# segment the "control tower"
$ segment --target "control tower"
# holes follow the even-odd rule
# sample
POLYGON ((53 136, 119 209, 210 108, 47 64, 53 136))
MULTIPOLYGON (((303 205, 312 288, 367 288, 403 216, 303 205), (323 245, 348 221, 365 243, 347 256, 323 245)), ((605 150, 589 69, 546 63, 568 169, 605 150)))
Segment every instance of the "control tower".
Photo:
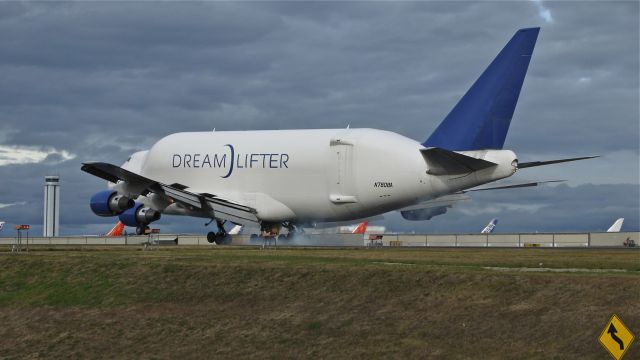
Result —
POLYGON ((50 237, 59 236, 59 211, 60 197, 59 176, 45 176, 44 193, 44 216, 43 237, 50 237))

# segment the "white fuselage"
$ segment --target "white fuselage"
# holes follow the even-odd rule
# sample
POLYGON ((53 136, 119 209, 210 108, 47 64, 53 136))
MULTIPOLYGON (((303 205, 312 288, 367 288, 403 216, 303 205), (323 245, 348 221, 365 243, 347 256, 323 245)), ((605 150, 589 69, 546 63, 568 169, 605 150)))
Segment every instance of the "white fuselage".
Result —
MULTIPOLYGON (((460 153, 498 163, 497 167, 455 176, 434 176, 427 173, 427 165, 420 150, 425 148, 416 141, 391 132, 372 129, 323 129, 319 130, 295 130, 204 132, 176 133, 161 139, 147 152, 136 153, 123 167, 149 178, 168 184, 180 184, 188 187, 190 192, 211 194, 255 208, 261 221, 336 221, 356 219, 376 215, 408 206, 436 197, 507 177, 515 172, 515 154, 507 150, 483 150, 460 153)), ((167 213, 182 213, 169 207, 163 210, 167 213)))

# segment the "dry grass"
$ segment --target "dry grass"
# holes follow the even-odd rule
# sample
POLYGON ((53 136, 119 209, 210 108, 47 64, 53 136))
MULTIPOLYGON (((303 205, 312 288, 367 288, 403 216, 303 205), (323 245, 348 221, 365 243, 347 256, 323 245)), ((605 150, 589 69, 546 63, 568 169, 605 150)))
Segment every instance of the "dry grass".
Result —
MULTIPOLYGON (((608 357, 596 339, 612 313, 617 313, 636 335, 640 335, 640 253, 635 251, 546 250, 534 249, 381 249, 369 250, 283 249, 263 251, 243 248, 190 249, 164 249, 148 252, 126 248, 96 251, 39 251, 16 255, 0 253, 0 358, 327 358, 440 358, 475 359, 479 358, 602 359, 608 357), (485 270, 485 266, 514 267, 538 267, 541 263, 548 268, 622 269, 626 272, 547 273, 485 270)), ((640 358, 640 345, 634 343, 624 358, 640 358)))

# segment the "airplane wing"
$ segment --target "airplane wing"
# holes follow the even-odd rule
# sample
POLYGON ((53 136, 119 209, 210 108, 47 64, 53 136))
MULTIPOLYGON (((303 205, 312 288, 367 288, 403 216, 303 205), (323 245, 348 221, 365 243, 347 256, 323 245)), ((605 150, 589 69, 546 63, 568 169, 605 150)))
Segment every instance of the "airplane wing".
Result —
POLYGON ((257 211, 253 208, 224 199, 211 194, 201 193, 195 193, 187 191, 188 187, 177 183, 168 185, 145 177, 108 163, 98 162, 88 162, 83 164, 81 170, 93 175, 114 183, 121 181, 127 182, 139 195, 146 195, 152 193, 163 196, 173 201, 210 213, 212 218, 227 220, 235 223, 258 222, 257 211))

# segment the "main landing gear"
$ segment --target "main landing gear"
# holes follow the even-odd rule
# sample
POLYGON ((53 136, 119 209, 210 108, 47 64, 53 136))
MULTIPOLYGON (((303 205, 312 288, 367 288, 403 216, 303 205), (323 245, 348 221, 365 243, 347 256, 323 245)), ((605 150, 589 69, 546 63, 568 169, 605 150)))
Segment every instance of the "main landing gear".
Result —
POLYGON ((227 233, 224 226, 225 221, 215 219, 218 228, 218 232, 207 232, 207 240, 210 244, 215 242, 218 245, 228 244, 231 240, 231 236, 227 233))
POLYGON ((278 236, 278 240, 289 240, 293 238, 294 236, 304 234, 304 231, 302 227, 295 224, 291 222, 287 221, 282 224, 282 226, 286 228, 288 230, 287 234, 281 234, 278 236))
POLYGON ((263 240, 264 241, 276 240, 280 241, 292 239, 295 235, 303 233, 303 228, 297 226, 291 222, 287 221, 282 223, 263 222, 259 225, 261 225, 260 234, 253 234, 250 236, 250 240, 253 241, 263 240), (286 234, 281 233, 282 228, 288 229, 286 234))

